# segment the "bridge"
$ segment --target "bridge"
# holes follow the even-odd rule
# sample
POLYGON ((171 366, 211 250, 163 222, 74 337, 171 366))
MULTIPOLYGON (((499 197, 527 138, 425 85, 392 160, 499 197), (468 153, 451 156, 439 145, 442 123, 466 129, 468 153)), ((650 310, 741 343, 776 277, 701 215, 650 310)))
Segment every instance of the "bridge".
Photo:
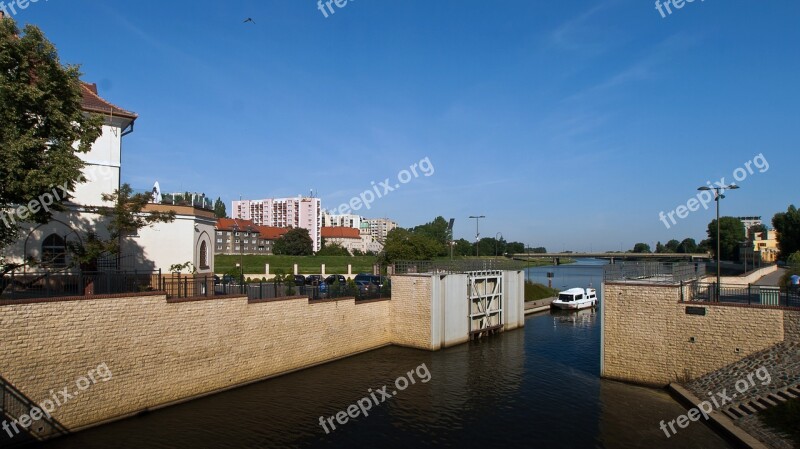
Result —
POLYGON ((687 261, 692 262, 700 260, 711 260, 712 257, 710 253, 688 253, 684 254, 674 253, 519 253, 510 255, 511 259, 525 261, 533 259, 552 259, 556 265, 559 265, 561 259, 571 259, 586 258, 605 259, 610 260, 613 265, 616 260, 636 260, 659 261, 687 261))

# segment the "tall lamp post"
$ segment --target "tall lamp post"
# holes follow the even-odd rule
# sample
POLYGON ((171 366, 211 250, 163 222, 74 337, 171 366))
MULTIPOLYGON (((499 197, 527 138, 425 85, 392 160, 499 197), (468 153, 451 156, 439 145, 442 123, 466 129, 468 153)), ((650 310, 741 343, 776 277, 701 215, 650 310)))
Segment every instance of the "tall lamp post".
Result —
POLYGON ((479 216, 471 216, 468 218, 472 219, 476 219, 476 257, 479 257, 479 235, 480 237, 479 230, 479 220, 486 217, 483 215, 479 216))
POLYGON ((732 190, 739 189, 739 186, 735 184, 730 184, 732 185, 717 187, 713 187, 703 186, 698 188, 699 191, 714 191, 716 206, 716 219, 717 231, 716 235, 717 245, 716 251, 717 261, 717 280, 716 284, 717 288, 717 301, 719 299, 721 272, 721 256, 720 252, 721 248, 720 223, 720 201, 726 197, 721 193, 727 190, 732 190))

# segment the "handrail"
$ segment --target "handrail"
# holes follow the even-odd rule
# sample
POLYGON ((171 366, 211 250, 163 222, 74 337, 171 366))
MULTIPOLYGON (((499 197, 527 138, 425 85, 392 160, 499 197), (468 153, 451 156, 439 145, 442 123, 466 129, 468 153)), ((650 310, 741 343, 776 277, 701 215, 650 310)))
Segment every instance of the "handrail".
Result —
MULTIPOLYGON (((4 378, 0 375, 0 414, 12 420, 17 420, 22 414, 29 414, 32 409, 40 407, 31 400, 4 378)), ((54 418, 43 415, 41 419, 35 422, 27 429, 20 425, 17 425, 17 429, 30 435, 40 441, 43 441, 55 437, 69 434, 68 430, 54 418), (40 426, 41 422, 45 424, 40 426)))

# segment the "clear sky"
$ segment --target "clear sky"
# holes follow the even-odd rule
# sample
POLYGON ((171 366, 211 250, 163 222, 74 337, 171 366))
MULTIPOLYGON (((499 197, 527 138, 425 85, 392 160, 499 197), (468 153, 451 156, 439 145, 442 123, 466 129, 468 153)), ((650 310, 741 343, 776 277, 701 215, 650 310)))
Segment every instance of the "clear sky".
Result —
POLYGON ((662 16, 649 0, 542 1, 408 0, 399 1, 351 0, 326 18, 313 0, 150 1, 95 0, 41 0, 15 15, 17 22, 37 24, 57 47, 64 62, 81 65, 85 80, 97 83, 102 97, 141 116, 123 144, 123 181, 146 190, 157 180, 165 191, 199 191, 226 201, 287 196, 316 192, 326 209, 335 207, 388 178, 393 188, 400 172, 427 157, 435 169, 431 176, 420 175, 357 213, 370 217, 391 217, 407 228, 440 216, 456 218, 455 236, 474 239, 475 221, 466 217, 485 214, 480 233, 556 250, 627 250, 637 242, 703 237, 714 210, 701 208, 667 228, 658 216, 688 202, 707 181, 733 181, 734 171, 761 154, 770 167, 762 173, 756 165, 722 203, 724 215, 763 215, 767 220, 793 202, 799 206, 800 72, 800 1, 697 0, 662 16))

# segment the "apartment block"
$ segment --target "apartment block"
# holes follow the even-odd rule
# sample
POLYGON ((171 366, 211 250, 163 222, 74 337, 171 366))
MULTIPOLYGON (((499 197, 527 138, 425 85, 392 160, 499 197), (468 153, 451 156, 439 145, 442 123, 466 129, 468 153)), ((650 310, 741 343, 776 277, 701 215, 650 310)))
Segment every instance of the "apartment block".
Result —
POLYGON ((317 198, 299 196, 292 198, 278 198, 258 200, 247 200, 233 201, 231 214, 233 218, 251 221, 255 226, 264 226, 276 228, 300 228, 308 230, 313 243, 313 251, 317 252, 321 247, 321 239, 322 217, 321 200, 317 198))

